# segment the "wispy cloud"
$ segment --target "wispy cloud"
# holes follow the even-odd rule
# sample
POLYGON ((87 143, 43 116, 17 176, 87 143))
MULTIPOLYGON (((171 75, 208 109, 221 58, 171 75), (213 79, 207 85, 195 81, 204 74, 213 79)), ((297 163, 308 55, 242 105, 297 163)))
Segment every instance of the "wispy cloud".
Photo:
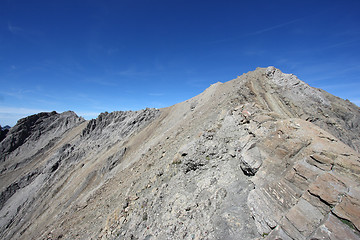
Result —
POLYGON ((163 93, 150 93, 147 95, 152 96, 162 96, 165 94, 163 93))
POLYGON ((260 49, 254 49, 250 50, 248 49, 244 51, 243 54, 247 56, 263 56, 265 53, 265 51, 260 49))
MULTIPOLYGON (((8 125, 13 126, 20 119, 30 115, 36 114, 42 112, 50 112, 54 110, 31 108, 4 107, 0 107, 0 123, 3 127, 3 125, 8 125)), ((96 118, 101 113, 99 112, 94 112, 90 111, 88 112, 84 112, 80 111, 75 113, 79 116, 85 117, 83 118, 88 119, 96 118)), ((60 112, 64 112, 62 111, 57 111, 60 112)))
POLYGON ((108 55, 112 55, 118 52, 119 52, 119 48, 110 48, 106 50, 106 52, 108 55))
POLYGON ((339 42, 332 45, 327 46, 321 49, 321 50, 325 50, 335 48, 347 46, 353 44, 351 43, 355 43, 359 41, 360 41, 359 37, 358 39, 355 39, 339 42))
POLYGON ((6 96, 15 97, 13 98, 22 99, 26 96, 26 94, 34 92, 30 90, 17 89, 19 90, 2 91, 0 93, 6 96))
POLYGON ((301 71, 303 68, 304 70, 304 62, 300 61, 299 59, 292 56, 293 55, 288 55, 285 53, 283 54, 279 54, 279 55, 274 57, 274 61, 273 62, 274 66, 279 68, 282 69, 287 69, 284 71, 288 71, 285 73, 290 73, 290 72, 296 75, 302 72, 301 71))
POLYGON ((44 33, 36 29, 27 28, 25 29, 21 27, 15 25, 9 22, 7 26, 8 31, 15 36, 37 45, 46 45, 47 43, 44 33))
POLYGON ((272 31, 276 29, 282 28, 284 27, 300 21, 304 19, 304 17, 302 18, 295 19, 290 21, 275 25, 265 28, 261 29, 251 33, 245 34, 245 36, 250 36, 262 34, 267 32, 272 31))
POLYGON ((88 78, 84 79, 85 82, 92 83, 104 86, 108 86, 113 87, 118 86, 118 84, 116 82, 103 79, 104 78, 88 78))
POLYGON ((51 112, 48 110, 40 109, 24 108, 6 107, 0 107, 0 113, 4 114, 8 113, 9 114, 17 114, 22 115, 33 114, 41 112, 51 112))
POLYGON ((69 96, 65 97, 67 98, 67 101, 74 101, 80 103, 85 103, 90 106, 94 107, 99 106, 101 106, 99 99, 96 98, 92 96, 85 93, 81 93, 69 92, 69 96))
POLYGON ((43 109, 20 108, 10 107, 0 107, 0 123, 3 127, 3 125, 7 125, 14 126, 18 120, 27 116, 42 112, 50 112, 50 111, 43 109))
POLYGON ((194 87, 203 89, 209 86, 208 83, 208 79, 200 78, 190 78, 185 81, 185 84, 191 87, 194 87))
POLYGON ((292 20, 279 24, 271 26, 252 32, 243 34, 243 35, 235 37, 223 39, 216 40, 209 43, 220 43, 225 42, 242 39, 248 37, 253 36, 260 35, 264 33, 268 32, 285 27, 286 26, 290 25, 303 20, 307 18, 308 17, 301 17, 303 18, 299 18, 292 20))
POLYGON ((121 71, 116 72, 115 75, 117 75, 127 77, 141 77, 153 75, 153 74, 148 72, 138 71, 134 68, 131 68, 121 71))
POLYGON ((24 31, 23 30, 23 29, 19 27, 15 26, 10 23, 8 23, 8 30, 13 34, 18 34, 24 31))

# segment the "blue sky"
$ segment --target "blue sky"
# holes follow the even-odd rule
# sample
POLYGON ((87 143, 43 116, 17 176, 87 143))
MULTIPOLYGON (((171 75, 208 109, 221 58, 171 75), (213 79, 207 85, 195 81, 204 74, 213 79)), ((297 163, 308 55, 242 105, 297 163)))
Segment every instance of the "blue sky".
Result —
POLYGON ((42 111, 61 111, 72 110, 88 119, 96 117, 100 112, 119 110, 135 110, 147 107, 161 108, 183 101, 200 93, 213 83, 227 81, 258 67, 274 66, 287 73, 293 73, 305 82, 360 105, 360 1, 322 1, 318 0, 286 1, 238 1, 136 0, 50 0, 0 0, 0 124, 13 126, 19 118, 42 111))

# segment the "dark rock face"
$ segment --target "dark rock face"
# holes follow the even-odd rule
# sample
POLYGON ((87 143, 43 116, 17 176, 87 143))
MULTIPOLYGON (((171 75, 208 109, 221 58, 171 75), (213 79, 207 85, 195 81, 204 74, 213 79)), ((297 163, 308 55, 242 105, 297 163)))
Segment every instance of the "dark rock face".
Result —
POLYGON ((9 131, 10 127, 11 126, 6 125, 5 127, 1 127, 1 124, 0 126, 0 142, 4 139, 9 131))
POLYGON ((252 239, 360 239, 360 194, 359 190, 360 172, 360 111, 358 107, 318 89, 312 88, 291 74, 285 74, 273 67, 257 69, 226 83, 216 83, 194 98, 164 109, 148 109, 137 111, 121 111, 101 114, 95 119, 86 122, 71 112, 61 113, 41 113, 21 120, 8 133, 1 143, 0 182, 0 239, 252 239))

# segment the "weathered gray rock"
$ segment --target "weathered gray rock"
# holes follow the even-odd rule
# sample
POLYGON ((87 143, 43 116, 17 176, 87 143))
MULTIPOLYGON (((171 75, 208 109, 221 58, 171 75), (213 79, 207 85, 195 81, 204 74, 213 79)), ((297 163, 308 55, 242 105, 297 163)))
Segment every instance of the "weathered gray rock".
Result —
POLYGON ((329 214, 326 219, 324 223, 320 226, 312 236, 312 239, 321 239, 338 240, 343 239, 354 240, 358 240, 360 237, 358 234, 356 234, 352 228, 345 224, 338 218, 333 215, 334 214, 329 214))
POLYGON ((273 104, 278 112, 282 112, 290 117, 297 117, 314 123, 327 131, 357 151, 360 152, 359 136, 359 132, 360 123, 359 119, 360 113, 359 108, 354 104, 336 97, 320 89, 313 88, 300 80, 294 74, 283 74, 280 70, 273 67, 268 67, 265 73, 268 79, 276 84, 275 91, 280 91, 278 103, 273 104), (347 134, 343 134, 344 131, 348 132, 347 134))
POLYGON ((0 160, 3 161, 11 154, 16 155, 22 154, 24 151, 28 156, 32 149, 39 150, 54 139, 63 135, 62 134, 84 120, 78 117, 74 112, 69 111, 60 114, 53 112, 45 112, 33 115, 19 120, 17 124, 12 128, 11 128, 6 137, 0 144, 0 152, 2 153, 0 160), (42 134, 45 134, 47 143, 39 141, 41 139, 45 139, 42 134))
POLYGON ((247 146, 241 151, 240 158, 240 166, 244 173, 249 176, 254 176, 255 174, 261 166, 262 164, 262 158, 261 153, 255 142, 251 142, 247 144, 247 146))

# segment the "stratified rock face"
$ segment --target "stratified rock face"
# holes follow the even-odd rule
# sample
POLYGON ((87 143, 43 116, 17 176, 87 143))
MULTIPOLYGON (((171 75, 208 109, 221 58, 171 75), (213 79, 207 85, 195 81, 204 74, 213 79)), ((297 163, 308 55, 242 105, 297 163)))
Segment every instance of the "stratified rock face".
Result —
POLYGON ((150 109, 135 111, 104 113, 94 120, 84 121, 68 113, 67 117, 52 113, 36 115, 20 121, 6 136, 0 145, 2 152, 1 175, 0 238, 6 239, 222 239, 360 239, 360 153, 360 109, 352 103, 340 99, 319 89, 312 88, 291 74, 285 74, 273 67, 257 69, 226 83, 215 83, 201 94, 184 102, 161 110, 150 109), (51 118, 55 125, 44 124, 51 118), (38 128, 42 130, 40 135, 35 134, 38 128), (43 144, 51 139, 51 144, 43 144))
POLYGON ((277 85, 273 87, 277 94, 276 103, 270 103, 269 108, 280 107, 272 110, 282 112, 290 117, 297 117, 313 123, 327 131, 360 153, 360 140, 359 136, 360 130, 360 123, 359 119, 360 115, 360 111, 358 107, 349 101, 345 101, 322 90, 313 88, 298 79, 295 75, 282 73, 280 70, 273 67, 266 68, 266 77, 277 85))

